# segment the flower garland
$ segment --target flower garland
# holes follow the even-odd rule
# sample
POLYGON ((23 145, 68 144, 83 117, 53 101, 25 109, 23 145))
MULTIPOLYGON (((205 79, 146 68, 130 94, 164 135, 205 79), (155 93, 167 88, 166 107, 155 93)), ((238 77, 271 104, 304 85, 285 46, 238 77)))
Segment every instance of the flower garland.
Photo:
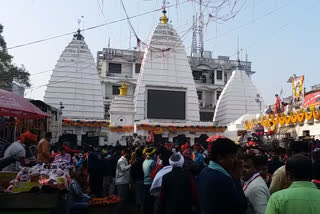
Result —
POLYGON ((293 114, 295 113, 290 113, 290 115, 286 116, 288 115, 278 114, 274 119, 274 115, 266 116, 265 118, 261 116, 259 120, 252 119, 254 120, 249 121, 245 121, 245 129, 248 130, 253 130, 256 124, 260 123, 263 127, 270 127, 273 125, 271 124, 276 125, 280 124, 280 126, 282 126, 292 124, 302 123, 306 120, 309 121, 313 119, 315 120, 319 120, 320 118, 320 108, 317 110, 313 108, 309 110, 311 111, 309 112, 304 112, 302 109, 299 113, 293 114))
POLYGON ((128 133, 129 132, 133 132, 134 130, 134 126, 111 126, 110 124, 109 128, 111 132, 123 133, 124 132, 128 133))
POLYGON ((297 94, 296 89, 294 83, 294 79, 292 80, 292 84, 293 94, 296 98, 300 97, 301 92, 303 87, 304 76, 302 75, 300 80, 300 84, 298 93, 297 94))
POLYGON ((161 134, 165 131, 169 131, 171 133, 179 132, 180 131, 199 132, 224 132, 226 129, 226 127, 214 126, 175 126, 171 125, 165 126, 156 125, 144 124, 139 124, 141 125, 137 125, 137 130, 153 131, 155 135, 156 134, 161 134))
POLYGON ((77 120, 63 119, 62 124, 63 126, 67 126, 82 127, 109 127, 110 124, 109 121, 91 121, 77 120))

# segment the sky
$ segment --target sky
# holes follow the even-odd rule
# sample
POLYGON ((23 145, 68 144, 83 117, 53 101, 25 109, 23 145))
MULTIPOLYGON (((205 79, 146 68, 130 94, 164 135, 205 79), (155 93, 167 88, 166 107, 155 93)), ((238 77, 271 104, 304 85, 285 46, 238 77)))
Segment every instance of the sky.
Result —
MULTIPOLYGON (((319 27, 320 13, 320 1, 314 0, 301 1, 297 0, 202 0, 205 26, 204 35, 204 47, 206 51, 212 51, 214 57, 221 56, 230 56, 235 60, 237 56, 237 38, 239 38, 240 58, 245 61, 245 53, 249 54, 247 59, 252 62, 252 70, 256 72, 252 78, 266 103, 274 103, 274 94, 283 92, 282 96, 292 95, 291 85, 286 82, 292 74, 305 75, 305 86, 308 90, 313 85, 320 83, 318 76, 318 58, 320 47, 320 31, 319 27), (236 14, 236 16, 228 20, 210 21, 207 25, 209 13, 222 19, 236 14), (213 8, 223 1, 227 1, 216 14, 213 8)), ((76 31, 79 26, 78 22, 81 18, 80 29, 124 19, 125 20, 83 32, 86 41, 95 59, 98 52, 107 46, 110 37, 110 47, 125 49, 132 48, 136 45, 136 41, 130 28, 120 0, 4 0, 0 0, 0 22, 4 27, 3 34, 7 43, 8 51, 14 58, 13 62, 18 65, 24 65, 31 75, 31 88, 26 90, 25 97, 42 100, 48 82, 53 69, 61 53, 71 40, 73 35, 65 36, 35 44, 9 49, 11 47, 76 31)), ((171 0, 167 3, 168 16, 171 22, 182 37, 187 53, 190 53, 192 33, 189 29, 192 25, 192 19, 199 11, 199 0, 171 0)), ((130 19, 134 30, 142 41, 147 42, 154 27, 158 23, 161 12, 157 11, 130 19)), ((162 7, 162 0, 123 0, 124 4, 129 16, 133 16, 158 9, 162 7)))

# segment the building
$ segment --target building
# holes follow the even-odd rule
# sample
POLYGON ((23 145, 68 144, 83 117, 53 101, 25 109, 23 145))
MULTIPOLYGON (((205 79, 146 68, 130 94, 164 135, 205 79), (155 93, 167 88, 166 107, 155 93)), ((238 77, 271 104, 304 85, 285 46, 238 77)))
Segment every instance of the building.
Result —
MULTIPOLYGON (((218 56, 218 58, 213 58, 210 52, 205 51, 202 55, 198 54, 193 54, 193 56, 188 58, 189 63, 197 92, 199 103, 200 121, 212 121, 216 105, 219 98, 225 85, 238 65, 238 60, 232 60, 228 57, 224 56, 218 56)), ((126 82, 129 96, 133 96, 134 95, 137 82, 141 68, 144 52, 133 50, 126 50, 109 48, 105 48, 97 53, 97 65, 99 74, 102 84, 104 96, 105 115, 105 119, 110 119, 109 112, 108 112, 113 98, 120 93, 119 88, 124 80, 126 82)), ((249 76, 253 73, 251 69, 251 62, 245 61, 240 62, 241 69, 245 71, 249 76)))
MULTIPOLYGON (((223 133, 226 127, 214 126, 212 122, 212 117, 210 122, 200 122, 199 100, 195 81, 183 43, 173 26, 168 23, 165 9, 158 25, 157 24, 148 42, 142 61, 138 61, 142 54, 138 52, 129 52, 122 51, 122 53, 133 53, 137 55, 131 56, 129 64, 128 61, 123 62, 117 51, 110 51, 113 55, 113 61, 108 63, 101 63, 100 66, 108 66, 108 68, 100 69, 102 74, 106 71, 106 76, 102 77, 105 87, 105 93, 109 96, 115 96, 112 100, 109 111, 111 120, 108 134, 110 141, 123 143, 124 137, 128 137, 134 133, 144 137, 149 136, 150 140, 167 142, 168 141, 181 143, 190 142, 192 146, 196 141, 200 142, 203 135, 209 136, 223 133), (122 79, 124 82, 119 89, 119 96, 116 88, 122 79), (137 80, 135 79, 137 66, 140 72, 137 80), (112 86, 115 93, 110 93, 112 86)), ((130 58, 126 55, 126 59, 130 58)))
POLYGON ((62 109, 63 129, 63 134, 73 134, 77 136, 77 142, 78 144, 82 143, 84 138, 93 137, 99 141, 103 141, 104 125, 107 126, 107 121, 104 120, 104 115, 103 94, 94 59, 79 29, 71 41, 62 53, 54 69, 45 93, 44 102, 58 109, 62 109))

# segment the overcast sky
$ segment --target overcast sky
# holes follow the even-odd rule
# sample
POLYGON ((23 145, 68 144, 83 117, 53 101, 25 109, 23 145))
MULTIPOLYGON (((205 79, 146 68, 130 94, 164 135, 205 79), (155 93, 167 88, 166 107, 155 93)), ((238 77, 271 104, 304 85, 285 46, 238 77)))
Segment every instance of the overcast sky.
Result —
MULTIPOLYGON (((245 60, 245 52, 247 51, 249 61, 252 61, 252 68, 256 73, 253 77, 254 82, 267 103, 274 102, 274 93, 279 93, 282 87, 285 95, 291 95, 291 85, 285 82, 292 74, 305 75, 307 90, 312 85, 319 83, 319 68, 318 59, 320 47, 319 12, 320 1, 314 0, 301 1, 297 0, 226 0, 227 2, 217 15, 222 18, 241 10, 234 18, 227 21, 210 22, 205 29, 205 50, 213 52, 213 56, 224 55, 236 59, 237 43, 237 36, 240 40, 241 60, 245 60)), ((0 22, 4 27, 4 35, 8 48, 18 45, 75 31, 78 27, 78 18, 84 17, 81 27, 89 27, 125 18, 125 14, 121 6, 120 0, 0 0, 0 22)), ((14 62, 18 65, 23 64, 31 74, 32 88, 26 91, 26 96, 35 99, 42 99, 51 73, 61 53, 73 37, 70 35, 36 44, 8 50, 10 54, 14 56, 14 62)), ((85 39, 94 57, 96 58, 96 52, 107 46, 109 36, 111 43, 111 47, 126 49, 136 45, 136 41, 133 37, 130 43, 130 31, 127 21, 122 21, 84 32, 85 39)), ((187 53, 190 54, 191 38, 192 33, 188 31, 192 24, 192 18, 199 9, 199 0, 171 0, 168 5, 180 4, 168 8, 168 15, 173 25, 181 36, 187 31, 184 41, 187 53)), ((147 41, 155 25, 159 22, 160 12, 155 12, 130 19, 138 35, 143 41, 147 41)), ((162 7, 162 0, 123 0, 129 15, 132 16, 157 9, 162 7)), ((205 23, 208 19, 208 14, 213 12, 212 6, 222 2, 224 0, 202 0, 204 5, 208 5, 204 11, 205 23)))

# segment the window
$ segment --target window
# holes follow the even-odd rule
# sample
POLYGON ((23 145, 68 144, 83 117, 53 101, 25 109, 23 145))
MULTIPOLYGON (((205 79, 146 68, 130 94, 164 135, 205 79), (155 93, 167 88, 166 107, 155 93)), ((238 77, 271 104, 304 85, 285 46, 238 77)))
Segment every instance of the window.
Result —
POLYGON ((104 119, 110 119, 109 108, 110 110, 110 105, 108 104, 106 105, 105 106, 104 119))
POLYGON ((224 83, 226 84, 228 80, 227 76, 227 72, 225 72, 224 75, 224 83))
POLYGON ((202 91, 197 91, 198 99, 201 100, 202 100, 202 91))
POLYGON ((135 73, 140 73, 141 65, 140 63, 136 63, 135 66, 135 73))
POLYGON ((119 95, 120 93, 120 89, 119 91, 120 86, 112 86, 112 94, 115 95, 119 95))
POLYGON ((214 114, 214 112, 200 112, 200 121, 205 122, 212 122, 214 114))
POLYGON ((96 136, 94 131, 89 131, 86 133, 88 137, 92 137, 96 136))
POLYGON ((121 64, 113 63, 109 63, 109 73, 119 73, 120 75, 121 71, 121 64))
POLYGON ((192 73, 195 81, 196 80, 200 80, 201 72, 199 71, 192 71, 192 73))
POLYGON ((221 94, 221 91, 217 91, 216 94, 216 100, 218 101, 221 94))
POLYGON ((221 70, 217 70, 217 80, 222 80, 222 71, 221 70))

